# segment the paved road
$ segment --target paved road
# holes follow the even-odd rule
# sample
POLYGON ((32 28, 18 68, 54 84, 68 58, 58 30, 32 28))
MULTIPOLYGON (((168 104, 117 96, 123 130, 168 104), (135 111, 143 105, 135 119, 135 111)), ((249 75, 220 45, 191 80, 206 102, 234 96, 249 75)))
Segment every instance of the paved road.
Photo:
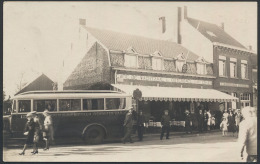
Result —
POLYGON ((183 135, 173 136, 168 140, 158 140, 159 136, 157 135, 146 136, 145 141, 141 142, 136 142, 132 144, 128 143, 124 144, 120 143, 110 143, 99 145, 78 145, 74 146, 70 145, 62 145, 54 146, 48 151, 39 150, 39 154, 35 155, 31 155, 31 148, 27 150, 24 156, 17 155, 21 152, 21 148, 17 149, 12 149, 4 148, 3 153, 4 161, 29 161, 34 162, 41 161, 41 162, 45 161, 76 162, 91 162, 95 161, 104 162, 126 162, 124 161, 133 162, 145 161, 152 162, 167 162, 165 161, 185 162, 242 162, 239 156, 239 152, 237 144, 237 138, 232 136, 222 137, 220 132, 216 132, 211 134, 193 135, 183 135))

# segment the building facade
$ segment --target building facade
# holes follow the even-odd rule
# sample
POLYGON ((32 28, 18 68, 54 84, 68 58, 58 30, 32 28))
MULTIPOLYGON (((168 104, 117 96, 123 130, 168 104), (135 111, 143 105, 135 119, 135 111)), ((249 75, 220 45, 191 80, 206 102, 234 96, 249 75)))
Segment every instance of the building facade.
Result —
POLYGON ((152 120, 159 123, 164 110, 169 110, 172 118, 177 121, 183 121, 185 116, 185 111, 187 110, 194 114, 201 110, 205 111, 210 109, 213 113, 219 110, 219 103, 236 101, 236 98, 213 89, 215 80, 213 63, 208 62, 203 58, 189 50, 178 44, 173 42, 153 39, 110 31, 91 28, 81 24, 80 28, 84 29, 88 36, 95 40, 79 63, 68 77, 64 84, 64 89, 113 89, 122 91, 127 93, 132 94, 135 89, 140 89, 144 96, 138 101, 139 109, 143 110, 147 120, 152 120))

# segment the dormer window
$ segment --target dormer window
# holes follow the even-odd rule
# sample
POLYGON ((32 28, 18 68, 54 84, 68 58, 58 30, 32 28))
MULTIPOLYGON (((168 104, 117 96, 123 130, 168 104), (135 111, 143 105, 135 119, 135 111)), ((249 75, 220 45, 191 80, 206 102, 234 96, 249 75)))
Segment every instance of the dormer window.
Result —
POLYGON ((177 72, 182 72, 183 64, 184 66, 185 62, 186 59, 183 54, 181 54, 177 56, 176 59, 176 68, 177 72))
POLYGON ((206 62, 204 58, 202 57, 200 57, 196 60, 197 74, 200 74, 205 75, 206 73, 206 62))
POLYGON ((126 67, 137 68, 138 64, 138 59, 137 55, 138 57, 137 53, 133 47, 129 47, 126 51, 125 55, 124 56, 125 61, 124 62, 124 66, 126 67))
POLYGON ((158 51, 157 51, 151 55, 152 57, 152 66, 153 70, 163 70, 163 61, 162 54, 158 51))

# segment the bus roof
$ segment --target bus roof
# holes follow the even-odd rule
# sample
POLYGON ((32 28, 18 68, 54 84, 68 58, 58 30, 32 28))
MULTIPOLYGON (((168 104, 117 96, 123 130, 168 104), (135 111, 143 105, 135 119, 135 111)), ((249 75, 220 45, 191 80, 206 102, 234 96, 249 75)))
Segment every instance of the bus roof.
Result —
POLYGON ((126 97, 131 96, 131 95, 116 91, 108 90, 74 90, 56 91, 46 91, 40 90, 42 91, 33 91, 25 92, 15 96, 13 99, 48 99, 67 98, 71 98, 69 99, 78 98, 85 98, 83 97, 90 98, 94 97, 93 98, 112 97, 126 97))

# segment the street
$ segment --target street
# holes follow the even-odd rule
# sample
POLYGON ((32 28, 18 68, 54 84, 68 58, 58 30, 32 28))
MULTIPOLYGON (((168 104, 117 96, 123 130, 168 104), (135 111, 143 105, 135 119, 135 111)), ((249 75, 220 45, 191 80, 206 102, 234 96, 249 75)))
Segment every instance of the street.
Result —
POLYGON ((34 162, 40 161, 43 162, 52 162, 56 161, 63 162, 132 162, 171 162, 169 161, 178 162, 243 162, 239 156, 239 150, 236 137, 228 136, 222 137, 221 132, 217 131, 217 132, 201 134, 188 134, 172 135, 169 140, 159 140, 159 134, 146 135, 143 142, 125 143, 127 144, 119 143, 109 143, 98 145, 56 145, 50 148, 50 150, 44 151, 39 148, 39 154, 31 155, 32 148, 30 148, 26 151, 24 157, 17 154, 21 152, 21 148, 16 148, 12 149, 4 147, 3 150, 3 157, 4 161, 9 162, 27 161, 34 162))

